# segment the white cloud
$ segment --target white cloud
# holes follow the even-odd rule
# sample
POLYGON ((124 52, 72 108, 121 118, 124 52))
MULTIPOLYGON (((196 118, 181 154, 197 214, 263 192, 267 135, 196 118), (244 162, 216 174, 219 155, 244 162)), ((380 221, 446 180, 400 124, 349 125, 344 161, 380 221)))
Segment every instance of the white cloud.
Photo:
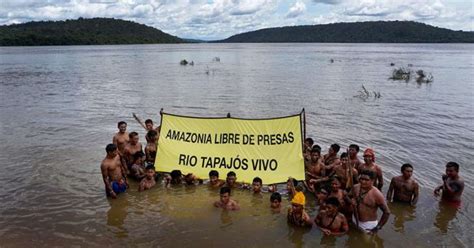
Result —
POLYGON ((468 0, 461 0, 454 2, 446 0, 296 0, 289 5, 287 0, 41 0, 0 0, 0 25, 31 21, 75 19, 79 17, 91 18, 96 17, 114 17, 134 21, 155 27, 173 35, 186 38, 220 39, 235 34, 263 28, 293 25, 302 25, 341 22, 385 20, 412 20, 457 30, 473 30, 472 2, 468 0))
POLYGON ((304 13, 305 9, 306 11, 306 7, 305 3, 299 0, 289 9, 289 11, 286 15, 287 18, 294 18, 299 16, 304 13))

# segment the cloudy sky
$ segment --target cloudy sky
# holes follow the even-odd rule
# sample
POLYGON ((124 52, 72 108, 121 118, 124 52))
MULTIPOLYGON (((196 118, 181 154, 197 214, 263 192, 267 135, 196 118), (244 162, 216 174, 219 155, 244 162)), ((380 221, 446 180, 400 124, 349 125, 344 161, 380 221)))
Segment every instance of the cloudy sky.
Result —
POLYGON ((98 17, 110 17, 131 20, 161 29, 165 32, 185 38, 193 38, 209 40, 226 38, 234 34, 270 27, 298 25, 327 24, 325 23, 383 20, 410 20, 422 22, 436 26, 458 30, 473 31, 474 9, 472 0, 0 0, 0 25, 42 20, 57 20, 98 17))

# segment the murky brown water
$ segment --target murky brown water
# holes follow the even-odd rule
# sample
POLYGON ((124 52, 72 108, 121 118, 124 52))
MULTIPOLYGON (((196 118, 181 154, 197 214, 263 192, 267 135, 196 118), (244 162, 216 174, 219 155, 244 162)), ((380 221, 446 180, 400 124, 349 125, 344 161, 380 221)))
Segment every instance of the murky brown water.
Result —
MULTIPOLYGON (((474 124, 474 70, 473 45, 419 44, 415 45, 353 44, 197 44, 191 45, 100 46, 0 48, 0 183, 0 247, 49 246, 104 246, 111 245, 180 247, 191 246, 309 247, 313 246, 382 247, 473 246, 473 239, 469 231, 473 222, 473 190, 474 124), (272 214, 268 208, 268 195, 262 199, 253 197, 247 192, 235 192, 234 197, 241 203, 242 211, 227 213, 213 208, 210 203, 218 198, 218 193, 202 187, 164 189, 159 187, 139 195, 134 184, 129 192, 112 201, 105 199, 99 165, 105 155, 104 146, 111 141, 118 120, 128 121, 130 131, 139 131, 143 143, 143 131, 133 119, 131 113, 158 121, 158 111, 162 106, 168 112, 187 115, 223 116, 229 111, 235 116, 250 118, 281 116, 296 113, 306 107, 308 136, 314 137, 319 145, 327 147, 334 142, 342 144, 358 143, 362 148, 370 146, 376 150, 378 163, 383 167, 386 193, 389 178, 398 174, 401 163, 410 162, 415 166, 415 177, 421 184, 421 197, 416 208, 397 205, 390 205, 393 214, 384 229, 374 239, 368 239, 356 232, 340 238, 324 238, 316 228, 309 230, 295 229, 288 226, 284 215, 272 214), (461 209, 457 210, 439 204, 431 190, 440 183, 445 163, 450 160, 457 161, 461 166, 461 175, 467 182, 461 209), (387 81, 392 69, 391 62, 401 65, 413 64, 413 69, 422 69, 433 74, 435 81, 429 85, 387 81), (363 85, 370 90, 380 91, 383 98, 363 100, 354 97, 363 85), (181 59, 194 60, 196 66, 178 66, 181 59), (216 55, 222 62, 211 61, 216 55)), ((311 197, 307 206, 311 216, 315 216, 314 202, 311 197)))

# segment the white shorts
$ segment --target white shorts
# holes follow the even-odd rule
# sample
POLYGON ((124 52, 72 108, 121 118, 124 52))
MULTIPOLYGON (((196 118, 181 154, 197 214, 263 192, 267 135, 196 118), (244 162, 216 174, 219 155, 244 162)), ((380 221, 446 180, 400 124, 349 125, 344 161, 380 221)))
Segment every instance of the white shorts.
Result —
MULTIPOLYGON (((378 221, 376 220, 372 221, 368 221, 364 222, 360 221, 358 223, 359 224, 358 227, 359 229, 367 233, 369 232, 378 225, 378 221)), ((357 221, 356 220, 354 216, 352 216, 352 219, 355 224, 357 224, 357 221)))

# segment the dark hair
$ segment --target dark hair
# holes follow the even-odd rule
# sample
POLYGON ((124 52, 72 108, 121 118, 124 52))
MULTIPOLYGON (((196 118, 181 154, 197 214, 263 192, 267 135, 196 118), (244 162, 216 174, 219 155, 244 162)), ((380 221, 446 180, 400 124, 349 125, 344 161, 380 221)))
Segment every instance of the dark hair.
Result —
POLYGON ((193 174, 191 173, 189 173, 185 175, 184 179, 187 185, 191 185, 194 184, 193 178, 193 174))
POLYGON ((407 163, 406 163, 402 165, 401 168, 401 172, 402 172, 407 168, 412 168, 413 170, 413 166, 411 164, 407 163))
POLYGON ((224 187, 220 188, 220 193, 221 195, 227 193, 231 194, 231 188, 229 187, 224 187))
POLYGON ((287 180, 288 183, 291 179, 292 181, 294 186, 296 187, 298 185, 298 181, 296 179, 292 178, 290 179, 287 180))
POLYGON ((369 178, 373 180, 374 178, 375 180, 375 173, 373 171, 369 170, 361 170, 363 171, 359 174, 361 175, 365 175, 369 176, 369 178))
POLYGON ((321 147, 320 149, 319 145, 314 145, 311 150, 311 154, 312 153, 316 152, 320 154, 321 152, 321 147))
POLYGON ((209 177, 210 177, 214 176, 219 177, 219 175, 218 171, 214 170, 211 170, 209 173, 209 177))
POLYGON ((326 202, 325 200, 326 205, 333 205, 337 207, 338 209, 340 205, 340 204, 339 200, 335 197, 328 197, 330 198, 326 199, 326 202))
POLYGON ((154 165, 150 164, 146 166, 145 170, 151 170, 155 171, 155 169, 154 165))
POLYGON ((227 173, 227 177, 233 176, 236 177, 236 173, 232 171, 231 171, 227 173))
POLYGON ((310 145, 311 147, 314 143, 314 140, 311 138, 307 138, 306 137, 305 142, 308 142, 310 145))
POLYGON ((261 178, 257 177, 256 176, 253 180, 253 183, 260 183, 262 186, 263 183, 261 178))
POLYGON ((145 120, 145 124, 151 123, 152 125, 153 123, 154 122, 150 119, 146 119, 148 120, 145 120))
POLYGON ((135 136, 138 136, 138 133, 136 132, 133 132, 129 133, 129 138, 131 138, 135 136))
POLYGON ((113 144, 108 144, 105 149, 107 153, 109 153, 115 151, 117 149, 117 145, 113 144))
POLYGON ((348 153, 347 152, 343 152, 340 156, 341 160, 343 158, 347 158, 348 157, 348 153))
POLYGON ((354 148, 358 153, 360 149, 358 145, 354 144, 350 144, 349 147, 350 148, 354 148))
POLYGON ((272 202, 276 200, 279 202, 283 201, 282 200, 281 194, 277 192, 274 192, 270 197, 270 201, 272 202))
POLYGON ((336 144, 332 144, 331 147, 335 153, 338 153, 340 149, 340 146, 339 145, 335 143, 336 144))
POLYGON ((150 138, 156 136, 157 136, 157 132, 155 130, 151 130, 147 132, 146 137, 150 138))
POLYGON ((454 167, 455 171, 459 172, 457 171, 459 171, 459 164, 455 162, 451 162, 453 161, 449 162, 446 164, 446 168, 450 167, 454 167))
POLYGON ((181 171, 179 170, 172 170, 170 174, 172 179, 177 179, 181 177, 182 175, 181 171))
POLYGON ((144 157, 142 156, 146 155, 141 151, 137 151, 137 152, 133 154, 132 159, 133 157, 133 161, 134 163, 137 159, 142 158, 144 157))
POLYGON ((117 127, 118 127, 123 124, 127 125, 128 124, 124 121, 119 121, 117 125, 117 127))

